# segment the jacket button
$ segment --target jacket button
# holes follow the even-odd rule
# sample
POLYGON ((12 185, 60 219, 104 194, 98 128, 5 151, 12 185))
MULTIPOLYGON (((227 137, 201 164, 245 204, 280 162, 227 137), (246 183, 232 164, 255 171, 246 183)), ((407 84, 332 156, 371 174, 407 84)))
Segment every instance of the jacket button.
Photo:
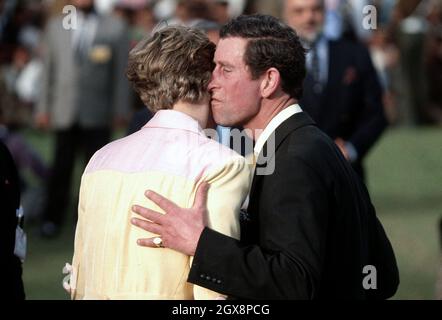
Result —
POLYGON ((211 277, 210 276, 206 276, 206 280, 210 281, 211 279, 211 277))
POLYGON ((200 278, 205 278, 205 276, 206 275, 202 274, 201 273, 200 278))
POLYGON ((212 282, 216 283, 217 281, 218 280, 214 278, 213 277, 212 282))
POLYGON ((217 284, 221 284, 223 282, 221 280, 217 280, 217 284))

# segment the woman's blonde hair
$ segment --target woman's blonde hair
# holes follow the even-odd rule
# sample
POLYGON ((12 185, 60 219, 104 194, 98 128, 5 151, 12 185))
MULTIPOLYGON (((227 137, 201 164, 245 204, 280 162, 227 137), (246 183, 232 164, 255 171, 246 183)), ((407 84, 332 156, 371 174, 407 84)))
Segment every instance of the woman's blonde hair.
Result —
POLYGON ((141 42, 130 52, 127 71, 127 75, 144 104, 153 112, 163 109, 171 109, 176 102, 181 101, 192 103, 198 103, 208 96, 207 88, 214 66, 213 59, 215 46, 202 31, 182 26, 171 26, 156 32, 150 37, 141 42))

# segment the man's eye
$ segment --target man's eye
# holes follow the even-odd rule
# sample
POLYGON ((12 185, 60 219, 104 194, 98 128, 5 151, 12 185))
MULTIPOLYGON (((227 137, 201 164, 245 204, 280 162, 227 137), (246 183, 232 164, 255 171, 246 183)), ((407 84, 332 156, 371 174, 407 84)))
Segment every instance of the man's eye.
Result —
POLYGON ((224 67, 223 70, 225 73, 230 73, 231 71, 231 69, 227 68, 224 67))

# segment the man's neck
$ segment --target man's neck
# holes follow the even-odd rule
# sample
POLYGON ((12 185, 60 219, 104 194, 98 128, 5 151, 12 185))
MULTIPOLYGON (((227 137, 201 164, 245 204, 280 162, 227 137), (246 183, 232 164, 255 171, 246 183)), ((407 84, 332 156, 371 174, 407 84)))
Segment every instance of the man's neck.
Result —
POLYGON ((259 137, 264 130, 272 120, 274 118, 282 111, 288 107, 299 102, 296 99, 292 98, 285 94, 275 99, 264 99, 260 111, 254 118, 244 125, 244 128, 249 129, 253 133, 253 137, 250 137, 255 141, 257 141, 259 137))
POLYGON ((323 36, 323 32, 319 33, 314 37, 312 39, 302 38, 302 37, 300 38, 301 44, 302 44, 304 48, 309 49, 311 48, 321 40, 323 36))

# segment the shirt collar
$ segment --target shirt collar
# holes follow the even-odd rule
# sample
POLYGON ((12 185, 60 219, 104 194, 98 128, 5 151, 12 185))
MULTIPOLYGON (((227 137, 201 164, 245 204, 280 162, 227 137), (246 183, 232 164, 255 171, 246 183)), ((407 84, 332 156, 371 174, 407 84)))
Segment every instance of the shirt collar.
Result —
POLYGON ((256 157, 258 157, 263 147, 269 138, 276 130, 282 123, 295 114, 302 112, 302 110, 298 104, 294 104, 286 108, 277 114, 270 122, 266 127, 257 140, 254 149, 254 153, 256 157))
POLYGON ((159 128, 176 129, 188 131, 205 136, 204 132, 197 120, 186 114, 182 112, 173 110, 159 110, 154 116, 143 128, 159 128))

